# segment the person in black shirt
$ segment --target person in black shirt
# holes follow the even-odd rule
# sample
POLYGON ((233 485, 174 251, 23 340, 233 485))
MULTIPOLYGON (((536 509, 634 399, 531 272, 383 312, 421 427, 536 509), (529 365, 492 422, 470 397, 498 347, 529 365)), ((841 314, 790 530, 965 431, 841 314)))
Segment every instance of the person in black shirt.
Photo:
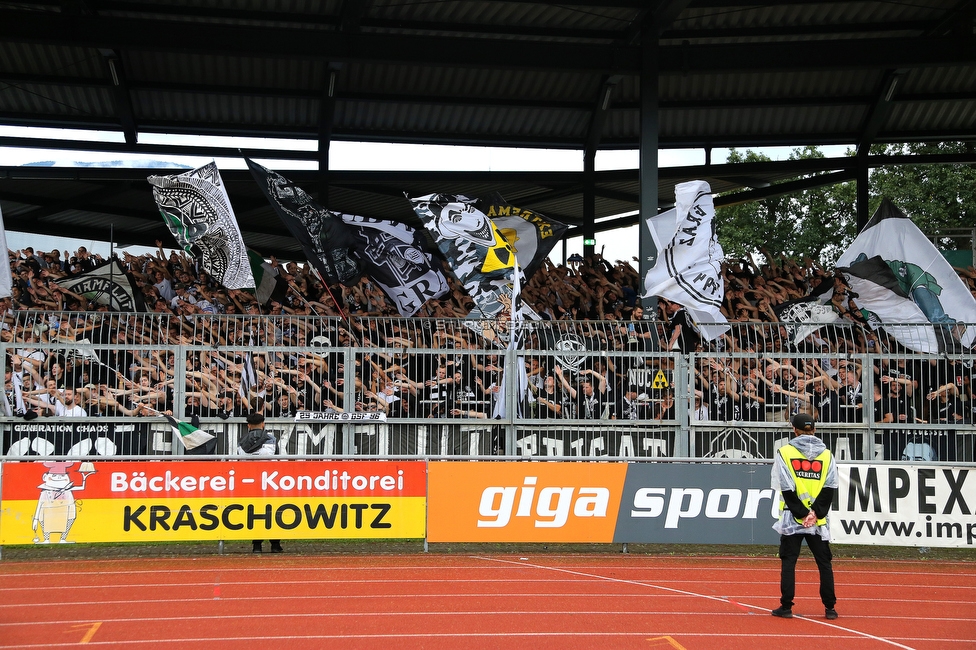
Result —
POLYGON ((667 349, 673 351, 679 351, 686 354, 696 351, 701 344, 701 338, 688 312, 677 303, 669 303, 667 309, 669 316, 670 330, 667 349))

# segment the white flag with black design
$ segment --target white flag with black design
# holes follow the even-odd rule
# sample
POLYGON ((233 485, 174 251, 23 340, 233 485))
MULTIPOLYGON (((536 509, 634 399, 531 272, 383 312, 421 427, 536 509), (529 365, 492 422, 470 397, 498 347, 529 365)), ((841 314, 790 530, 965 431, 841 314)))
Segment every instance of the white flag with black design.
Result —
POLYGON ((214 162, 182 174, 170 176, 151 176, 147 179, 153 187, 153 194, 164 220, 181 248, 200 261, 203 269, 220 284, 229 289, 254 289, 254 282, 246 249, 223 182, 214 162))
POLYGON ((970 348, 976 339, 976 328, 967 327, 966 323, 976 323, 976 300, 945 258, 906 215, 885 198, 866 226, 836 264, 847 280, 855 304, 865 312, 869 323, 876 327, 881 326, 904 346, 920 352, 932 353, 970 348))
POLYGON ((423 222, 446 260, 451 271, 468 292, 476 305, 470 316, 489 320, 512 305, 513 277, 518 270, 516 254, 512 246, 495 225, 477 206, 478 200, 466 196, 446 194, 432 194, 419 197, 408 197, 416 214, 423 222))
POLYGON ((645 296, 657 296, 684 306, 705 340, 714 340, 730 329, 727 320, 721 312, 721 306, 724 299, 724 281, 721 274, 721 264, 725 256, 715 234, 713 224, 714 206, 708 183, 701 181, 691 181, 675 186, 676 208, 646 220, 651 236, 661 254, 657 264, 649 270, 644 280, 645 296))

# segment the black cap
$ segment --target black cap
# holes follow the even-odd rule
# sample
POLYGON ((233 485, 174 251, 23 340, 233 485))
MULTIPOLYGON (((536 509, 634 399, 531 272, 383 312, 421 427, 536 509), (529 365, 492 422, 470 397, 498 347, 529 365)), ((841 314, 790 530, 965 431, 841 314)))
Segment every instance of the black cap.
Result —
POLYGON ((798 431, 810 432, 815 431, 816 420, 811 415, 804 413, 798 413, 791 418, 791 425, 798 431))

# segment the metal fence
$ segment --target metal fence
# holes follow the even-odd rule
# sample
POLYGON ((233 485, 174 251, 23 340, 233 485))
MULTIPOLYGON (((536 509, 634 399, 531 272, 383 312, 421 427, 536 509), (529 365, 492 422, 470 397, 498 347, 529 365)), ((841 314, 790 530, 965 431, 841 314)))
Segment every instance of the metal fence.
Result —
POLYGON ((145 314, 18 312, 6 320, 0 333, 5 380, 2 452, 4 456, 153 456, 186 454, 161 413, 182 419, 199 418, 201 427, 217 435, 216 454, 234 455, 247 412, 262 410, 283 454, 298 456, 407 456, 637 458, 769 458, 789 436, 788 416, 802 410, 817 415, 821 434, 840 459, 974 461, 976 397, 972 388, 973 353, 918 354, 883 334, 849 322, 808 331, 798 324, 734 323, 730 333, 705 347, 681 339, 672 344, 668 324, 654 321, 544 321, 524 325, 521 349, 510 349, 507 322, 421 319, 216 316, 181 317, 145 314), (386 421, 380 424, 295 422, 297 410, 385 413, 386 421))

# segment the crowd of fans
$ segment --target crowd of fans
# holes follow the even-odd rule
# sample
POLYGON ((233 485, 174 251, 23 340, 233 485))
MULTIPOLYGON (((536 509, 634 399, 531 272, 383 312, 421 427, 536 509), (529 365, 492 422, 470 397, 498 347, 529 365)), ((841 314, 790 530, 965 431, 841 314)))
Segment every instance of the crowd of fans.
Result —
MULTIPOLYGON (((75 252, 10 251, 13 286, 0 336, 8 346, 6 386, 7 414, 32 416, 150 416, 176 410, 175 396, 184 398, 183 414, 227 418, 260 409, 268 417, 286 417, 298 409, 383 411, 392 417, 491 418, 503 410, 503 350, 462 321, 474 304, 455 281, 444 298, 426 303, 416 318, 399 319, 392 301, 367 277, 350 287, 325 287, 307 264, 273 262, 286 289, 264 307, 249 292, 221 288, 185 254, 165 252, 160 244, 157 253, 138 256, 125 253, 120 260, 142 294, 148 313, 117 314, 59 286, 58 279, 93 268, 102 259, 82 248, 75 252), (176 354, 162 346, 188 346, 177 392, 176 354), (346 356, 349 346, 377 351, 346 356), (214 318, 221 314, 240 314, 241 318, 214 318)), ((639 304, 640 278, 631 263, 574 255, 564 265, 547 261, 523 287, 523 299, 544 319, 531 327, 527 338, 525 416, 532 418, 675 420, 674 363, 660 351, 712 352, 693 366, 694 400, 688 406, 692 420, 726 422, 780 421, 803 409, 827 423, 862 423, 869 408, 875 422, 892 425, 972 423, 976 404, 969 361, 916 356, 883 333, 864 327, 843 282, 811 259, 799 261, 768 255, 763 266, 749 260, 729 260, 723 267, 726 290, 723 310, 733 328, 718 340, 704 343, 681 306, 661 300, 656 319, 646 317, 639 304), (798 339, 793 331, 777 322, 773 306, 803 297, 825 280, 836 283, 831 305, 846 320, 798 339), (853 353, 881 354, 865 369, 853 353)), ((971 289, 976 290, 976 271, 959 270, 971 289)))

